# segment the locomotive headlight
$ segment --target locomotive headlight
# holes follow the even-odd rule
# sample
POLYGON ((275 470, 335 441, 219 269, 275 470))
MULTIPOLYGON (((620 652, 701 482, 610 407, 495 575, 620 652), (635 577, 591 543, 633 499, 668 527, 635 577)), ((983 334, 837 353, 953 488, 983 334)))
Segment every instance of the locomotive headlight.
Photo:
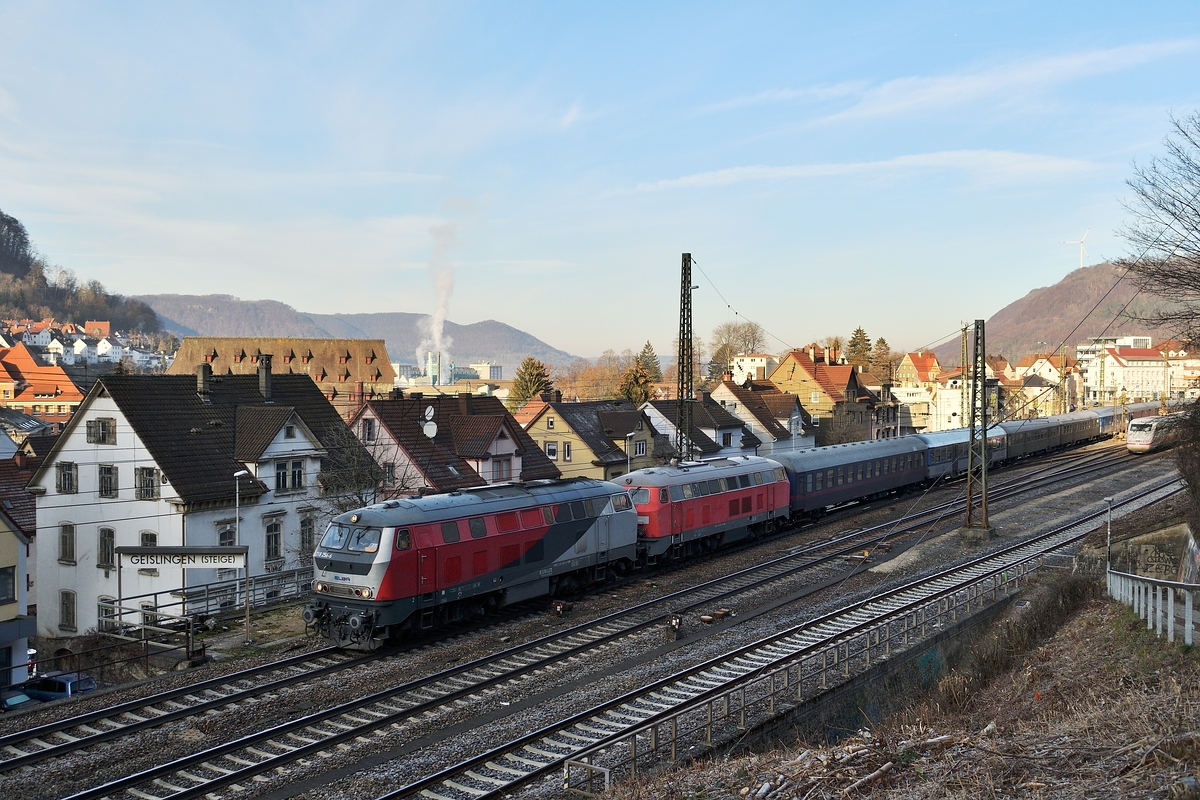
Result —
POLYGON ((367 587, 362 590, 362 596, 367 599, 373 598, 373 590, 369 587, 367 587))
POLYGON ((319 593, 325 591, 325 585, 317 581, 314 585, 314 590, 319 593))

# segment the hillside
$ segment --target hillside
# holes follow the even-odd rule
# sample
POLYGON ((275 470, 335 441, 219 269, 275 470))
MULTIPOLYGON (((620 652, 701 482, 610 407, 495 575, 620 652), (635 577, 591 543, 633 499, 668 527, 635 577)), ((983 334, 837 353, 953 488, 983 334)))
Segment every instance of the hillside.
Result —
MULTIPOLYGON (((391 360, 403 363, 415 363, 417 348, 423 336, 420 324, 428 316, 414 313, 394 312, 367 314, 307 314, 274 300, 244 301, 229 295, 186 295, 164 294, 138 297, 157 312, 165 329, 184 335, 261 336, 295 336, 385 339, 391 360)), ((521 360, 529 355, 551 364, 568 364, 575 357, 507 324, 492 319, 466 325, 447 322, 444 330, 453 342, 451 354, 456 364, 463 365, 473 361, 490 360, 505 366, 505 377, 511 377, 521 360)))
MULTIPOLYGON (((1137 291, 1132 285, 1123 281, 1106 297, 1119 275, 1119 270, 1107 262, 1073 271, 1052 286, 1035 289, 993 315, 986 323, 987 351, 991 354, 1001 354, 1014 361, 1033 352, 1055 350, 1061 342, 1066 341, 1068 353, 1073 354, 1075 344, 1100 335, 1148 334, 1158 336, 1160 332, 1151 330, 1147 325, 1118 315, 1137 291)), ((1162 301, 1152 296, 1142 295, 1132 301, 1125 313, 1146 314, 1162 306, 1162 301)), ((960 342, 953 341, 934 349, 942 364, 958 365, 960 351, 960 342)))

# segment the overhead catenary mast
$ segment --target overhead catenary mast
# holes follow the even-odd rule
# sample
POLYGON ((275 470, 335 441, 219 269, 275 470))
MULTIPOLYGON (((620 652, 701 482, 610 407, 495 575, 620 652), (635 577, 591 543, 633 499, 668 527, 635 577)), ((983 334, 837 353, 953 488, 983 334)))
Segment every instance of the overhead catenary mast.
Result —
POLYGON ((694 456, 694 446, 690 436, 693 424, 694 367, 693 360, 692 293, 693 287, 691 275, 692 258, 690 253, 682 253, 680 316, 678 343, 677 374, 676 449, 681 460, 690 461, 694 456))

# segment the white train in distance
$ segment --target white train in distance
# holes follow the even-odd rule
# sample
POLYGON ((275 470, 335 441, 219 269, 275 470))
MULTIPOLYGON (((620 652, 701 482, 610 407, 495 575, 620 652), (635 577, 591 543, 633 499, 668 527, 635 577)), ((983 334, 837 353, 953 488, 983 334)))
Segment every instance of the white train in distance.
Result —
POLYGON ((1179 437, 1182 415, 1177 413, 1163 416, 1149 417, 1132 420, 1129 424, 1126 438, 1127 450, 1132 453, 1146 453, 1173 446, 1179 437))

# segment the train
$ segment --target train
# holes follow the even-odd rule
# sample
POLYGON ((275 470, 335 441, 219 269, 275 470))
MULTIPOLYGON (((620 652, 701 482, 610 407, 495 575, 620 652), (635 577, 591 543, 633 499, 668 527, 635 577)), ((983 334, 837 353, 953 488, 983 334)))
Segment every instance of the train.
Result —
MULTIPOLYGON (((610 481, 576 478, 505 483, 377 503, 335 517, 313 553, 312 599, 301 612, 307 629, 341 648, 373 651, 390 638, 480 616, 529 599, 570 594, 636 570, 680 558, 701 556, 738 541, 754 538, 802 520, 819 518, 831 507, 877 498, 963 476, 967 469, 969 432, 961 429, 805 449, 766 456, 744 455, 639 469, 610 481)), ((1128 421, 1159 414, 1159 404, 1146 403, 1117 408, 1101 408, 1045 418, 995 423, 988 428, 988 461, 994 466, 1110 437, 1123 431, 1128 421)))
POLYGON ((1145 453, 1170 447, 1175 444, 1179 434, 1181 419, 1178 413, 1150 418, 1137 419, 1130 422, 1126 437, 1127 450, 1132 453, 1145 453))

